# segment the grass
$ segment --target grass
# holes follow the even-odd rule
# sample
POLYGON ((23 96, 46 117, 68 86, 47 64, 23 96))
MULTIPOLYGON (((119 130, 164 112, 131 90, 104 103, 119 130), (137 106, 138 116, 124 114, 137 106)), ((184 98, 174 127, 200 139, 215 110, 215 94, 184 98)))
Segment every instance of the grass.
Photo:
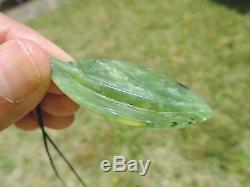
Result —
MULTIPOLYGON (((185 0, 173 1, 125 0, 119 1, 111 0, 107 1, 97 0, 70 0, 57 10, 31 21, 28 24, 42 33, 70 53, 77 59, 86 58, 109 58, 126 60, 144 65, 166 74, 188 85, 205 98, 215 111, 214 116, 205 123, 185 129, 148 129, 125 127, 110 123, 99 116, 84 110, 79 111, 78 116, 72 127, 64 131, 49 131, 56 141, 74 163, 89 186, 98 187, 124 187, 128 186, 135 187, 169 186, 178 187, 231 187, 250 186, 250 117, 249 112, 250 84, 250 39, 249 35, 250 25, 250 13, 241 14, 235 10, 208 0, 201 1, 185 0), (145 177, 141 177, 137 174, 125 173, 104 173, 99 169, 101 160, 106 159, 111 160, 113 155, 123 155, 130 159, 150 159, 152 163, 149 172, 145 177)), ((23 132, 12 127, 1 133, 0 146, 0 183, 2 187, 7 187, 19 185, 24 187, 39 186, 55 187, 60 185, 54 177, 43 149, 39 132, 23 132)), ((62 162, 57 161, 62 174, 71 186, 77 186, 75 179, 64 166, 62 162)))

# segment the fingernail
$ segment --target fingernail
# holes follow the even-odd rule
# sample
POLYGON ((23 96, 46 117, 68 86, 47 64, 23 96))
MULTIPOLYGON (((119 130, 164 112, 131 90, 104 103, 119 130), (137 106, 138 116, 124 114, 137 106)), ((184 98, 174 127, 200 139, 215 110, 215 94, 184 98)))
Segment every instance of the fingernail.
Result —
POLYGON ((41 82, 40 78, 40 74, 35 62, 32 56, 26 46, 20 41, 12 40, 1 45, 0 48, 0 96, 12 102, 17 102, 22 101, 37 90, 39 87, 41 82))

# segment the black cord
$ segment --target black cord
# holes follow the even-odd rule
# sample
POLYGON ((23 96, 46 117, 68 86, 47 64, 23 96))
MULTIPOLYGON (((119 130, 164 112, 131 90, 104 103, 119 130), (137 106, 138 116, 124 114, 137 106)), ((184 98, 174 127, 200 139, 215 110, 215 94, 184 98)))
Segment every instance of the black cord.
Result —
POLYGON ((82 186, 87 187, 87 186, 83 181, 79 175, 71 164, 60 150, 48 135, 46 132, 47 138, 50 142, 51 144, 55 149, 58 153, 68 166, 70 169, 74 174, 78 180, 82 185, 82 186))
POLYGON ((48 144, 47 138, 47 134, 44 127, 43 122, 43 118, 42 113, 39 105, 36 110, 37 117, 38 123, 39 126, 42 132, 42 135, 45 149, 48 156, 53 170, 57 178, 60 180, 64 187, 67 187, 66 183, 64 181, 61 176, 60 176, 58 171, 54 163, 52 156, 51 156, 48 144))
POLYGON ((65 187, 67 187, 67 185, 64 181, 62 177, 60 176, 58 171, 55 165, 49 149, 48 142, 49 141, 54 148, 61 157, 65 162, 70 169, 76 177, 83 187, 87 187, 87 186, 83 181, 79 174, 76 171, 72 165, 65 156, 62 152, 57 146, 51 138, 46 131, 44 127, 43 121, 43 117, 42 112, 39 105, 38 105, 36 109, 36 112, 38 124, 42 132, 43 140, 46 152, 48 156, 53 170, 56 176, 60 181, 63 185, 65 187))

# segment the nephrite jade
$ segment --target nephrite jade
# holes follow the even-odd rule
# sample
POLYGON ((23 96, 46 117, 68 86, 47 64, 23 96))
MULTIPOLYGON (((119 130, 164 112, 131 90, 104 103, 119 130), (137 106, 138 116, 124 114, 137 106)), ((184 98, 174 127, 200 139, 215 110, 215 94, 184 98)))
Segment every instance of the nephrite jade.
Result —
POLYGON ((113 121, 123 124, 137 126, 160 127, 187 127, 193 124, 202 122, 212 115, 212 109, 197 95, 186 86, 164 75, 131 63, 123 62, 116 60, 107 60, 91 59, 65 63, 53 58, 52 59, 52 79, 59 88, 69 97, 81 106, 99 114, 113 121))

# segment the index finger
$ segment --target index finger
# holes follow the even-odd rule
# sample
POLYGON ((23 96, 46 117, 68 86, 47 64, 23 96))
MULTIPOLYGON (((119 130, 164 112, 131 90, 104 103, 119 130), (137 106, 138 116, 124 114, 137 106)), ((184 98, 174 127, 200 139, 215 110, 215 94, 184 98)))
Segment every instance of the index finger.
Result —
MULTIPOLYGON (((42 35, 36 31, 22 24, 21 24, 14 20, 0 13, 0 44, 5 42, 9 40, 18 39, 27 39, 32 41, 39 45, 44 51, 48 53, 49 56, 52 56, 59 59, 63 61, 72 61, 73 59, 70 55, 65 52, 60 48, 56 45, 47 39, 42 35)), ((49 92, 57 94, 62 94, 62 93, 54 83, 52 83, 48 91, 49 92)))
POLYGON ((0 44, 6 41, 16 39, 26 39, 31 40, 37 44, 42 48, 51 56, 55 57, 64 61, 72 61, 73 59, 72 57, 46 38, 36 31, 22 24, 21 24, 14 20, 0 13, 0 44))

